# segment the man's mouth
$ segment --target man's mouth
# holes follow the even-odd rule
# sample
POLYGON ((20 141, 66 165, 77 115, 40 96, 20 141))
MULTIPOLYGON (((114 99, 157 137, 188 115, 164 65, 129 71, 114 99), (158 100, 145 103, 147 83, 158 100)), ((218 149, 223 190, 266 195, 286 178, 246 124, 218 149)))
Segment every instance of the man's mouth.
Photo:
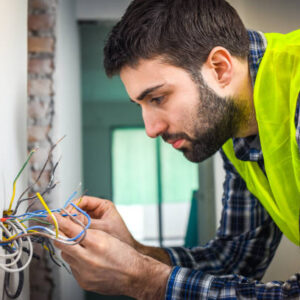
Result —
POLYGON ((180 139, 173 141, 169 141, 170 145, 171 143, 172 145, 175 149, 179 149, 182 145, 184 141, 184 139, 180 139))

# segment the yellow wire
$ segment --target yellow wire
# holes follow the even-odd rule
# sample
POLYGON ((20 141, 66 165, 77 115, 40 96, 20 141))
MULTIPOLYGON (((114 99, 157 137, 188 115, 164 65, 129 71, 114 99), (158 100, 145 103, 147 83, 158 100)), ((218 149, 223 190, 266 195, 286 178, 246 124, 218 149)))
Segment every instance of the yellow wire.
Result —
POLYGON ((13 192, 10 203, 9 208, 7 212, 8 216, 9 215, 13 212, 11 210, 13 202, 15 197, 16 191, 16 180, 13 184, 13 192))
MULTIPOLYGON (((79 201, 75 204, 78 206, 80 204, 83 199, 83 197, 80 197, 79 201)), ((73 211, 74 207, 73 205, 70 211, 71 213, 73 211)))
MULTIPOLYGON (((17 236, 19 235, 17 234, 14 235, 8 238, 2 237, 4 239, 2 240, 8 242, 17 236)), ((39 231, 33 230, 29 230, 28 233, 39 233, 39 231)))
POLYGON ((36 193, 37 196, 44 207, 52 219, 55 227, 56 234, 56 238, 58 238, 59 232, 58 224, 56 219, 52 212, 51 211, 48 207, 46 203, 40 193, 36 193))

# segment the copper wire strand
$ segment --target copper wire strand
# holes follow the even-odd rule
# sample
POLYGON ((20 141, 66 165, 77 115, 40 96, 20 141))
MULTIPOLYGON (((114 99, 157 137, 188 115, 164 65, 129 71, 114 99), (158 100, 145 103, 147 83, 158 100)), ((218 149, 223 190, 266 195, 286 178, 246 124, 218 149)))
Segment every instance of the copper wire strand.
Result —
MULTIPOLYGON (((87 189, 85 190, 84 191, 81 195, 78 202, 76 202, 76 205, 79 205, 81 202, 83 198, 87 193, 88 190, 87 189)), ((72 210, 75 209, 73 205, 70 211, 70 212, 74 211, 72 210)))
MULTIPOLYGON (((25 201, 36 200, 37 198, 37 196, 36 195, 29 197, 28 197, 20 200, 22 201, 18 202, 15 210, 16 212, 20 204, 23 204, 21 203, 25 201)), ((55 188, 58 183, 59 185, 59 182, 55 182, 53 185, 49 186, 42 192, 41 193, 42 197, 43 196, 48 193, 53 189, 55 188)), ((28 212, 27 209, 26 212, 28 212)))
MULTIPOLYGON (((55 144, 51 146, 50 151, 49 151, 47 159, 42 168, 38 176, 35 181, 24 190, 18 199, 18 201, 17 202, 21 201, 22 197, 31 189, 32 189, 34 185, 36 185, 40 179, 42 175, 45 170, 46 167, 52 156, 52 153, 53 151, 56 147, 65 137, 65 134, 63 137, 58 140, 55 144)), ((56 169, 58 162, 55 167, 54 165, 54 168, 51 168, 55 170, 56 169)), ((13 214, 16 214, 16 210, 17 212, 16 208, 13 212, 13 214)), ((20 206, 17 204, 17 208, 18 207, 20 206)))
MULTIPOLYGON (((38 183, 39 180, 45 169, 46 168, 43 168, 40 173, 37 180, 32 184, 26 188, 26 189, 19 198, 15 209, 13 213, 14 214, 16 214, 18 209, 21 204, 25 201, 33 200, 35 203, 35 201, 37 198, 37 196, 36 195, 22 199, 23 195, 30 189, 32 189, 34 185, 38 183)), ((55 165, 50 172, 51 174, 51 178, 46 188, 41 194, 44 195, 44 194, 49 192, 56 187, 57 183, 55 183, 53 184, 54 179, 54 175, 57 165, 58 167, 59 160, 55 165)), ((28 207, 27 210, 25 211, 28 211, 28 207)))
MULTIPOLYGON (((36 203, 38 199, 37 196, 36 196, 29 197, 32 199, 26 199, 28 200, 32 200, 32 201, 28 206, 25 212, 28 213, 30 210, 36 203)), ((40 194, 43 196, 48 193, 53 189, 54 189, 59 182, 56 183, 52 186, 49 188, 48 188, 43 192, 40 194)))

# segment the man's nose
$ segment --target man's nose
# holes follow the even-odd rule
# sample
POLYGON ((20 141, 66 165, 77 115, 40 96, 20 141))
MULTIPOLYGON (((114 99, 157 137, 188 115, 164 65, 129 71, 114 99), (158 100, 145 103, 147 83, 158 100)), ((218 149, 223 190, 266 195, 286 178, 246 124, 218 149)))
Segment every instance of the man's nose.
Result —
POLYGON ((167 130, 167 123, 161 118, 157 115, 154 114, 156 113, 143 112, 143 118, 145 126, 146 134, 151 138, 155 138, 159 136, 167 130))

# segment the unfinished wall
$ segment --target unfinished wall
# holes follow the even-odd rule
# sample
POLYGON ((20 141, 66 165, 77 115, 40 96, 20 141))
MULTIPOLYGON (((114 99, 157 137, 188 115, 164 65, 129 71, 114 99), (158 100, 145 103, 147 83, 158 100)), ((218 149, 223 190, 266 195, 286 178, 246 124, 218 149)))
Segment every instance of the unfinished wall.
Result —
MULTIPOLYGON (((53 130, 54 103, 55 95, 54 83, 55 61, 56 29, 56 23, 57 5, 56 1, 50 0, 29 0, 28 5, 28 151, 35 147, 39 147, 39 149, 33 157, 30 163, 31 170, 28 182, 33 183, 40 171, 47 157, 48 152, 53 144, 52 134, 53 130)), ((48 255, 44 249, 39 245, 34 246, 35 251, 40 257, 39 261, 33 260, 30 266, 30 292, 32 300, 39 299, 52 299, 55 290, 54 271, 54 267, 50 260, 48 255)), ((49 165, 38 185, 34 186, 30 193, 41 192, 48 184, 50 177, 49 165)), ((46 194, 45 199, 51 208, 51 194, 46 194)), ((35 210, 40 209, 40 203, 38 202, 30 209, 35 210)), ((50 165, 54 163, 51 159, 50 165)))
MULTIPOLYGON (((73 0, 29 0, 28 9, 29 13, 28 24, 28 105, 28 149, 39 146, 39 150, 33 158, 31 168, 30 180, 33 181, 40 170, 50 148, 57 140, 66 135, 65 139, 60 143, 55 152, 51 165, 62 156, 56 175, 56 180, 61 183, 49 194, 45 198, 51 208, 57 208, 62 207, 67 198, 77 188, 81 178, 81 117, 79 71, 79 51, 77 27, 75 15, 75 5, 73 0)), ((35 251, 42 257, 40 262, 32 263, 30 269, 31 299, 83 299, 83 293, 71 275, 65 272, 63 268, 59 268, 50 261, 47 252, 37 246, 35 251)), ((49 180, 49 166, 39 185, 31 192, 35 192, 45 187, 49 180)), ((32 208, 37 209, 39 205, 32 208)))

